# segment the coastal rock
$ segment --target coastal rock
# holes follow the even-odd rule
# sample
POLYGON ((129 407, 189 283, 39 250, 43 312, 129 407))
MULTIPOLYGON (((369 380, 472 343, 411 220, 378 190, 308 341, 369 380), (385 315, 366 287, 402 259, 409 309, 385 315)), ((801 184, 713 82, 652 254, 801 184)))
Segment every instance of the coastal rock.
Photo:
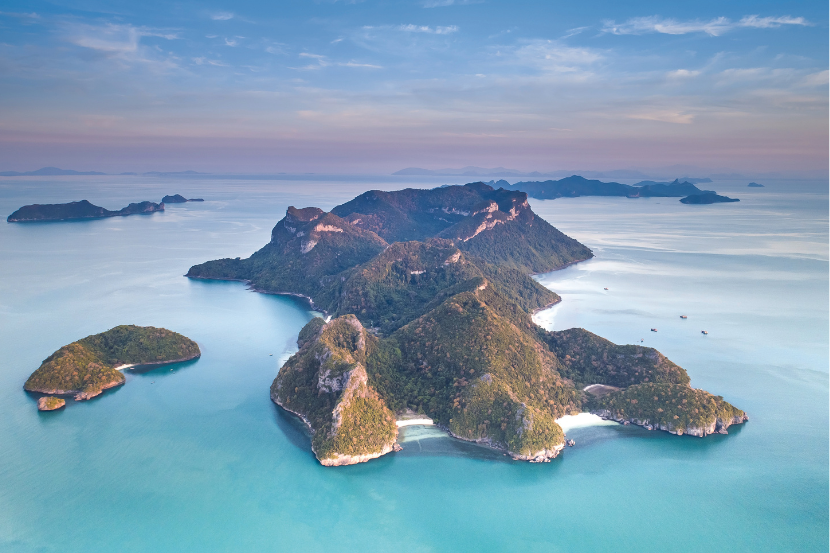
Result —
POLYGON ((271 388, 271 398, 277 404, 302 418, 313 434, 312 450, 323 466, 339 466, 365 462, 393 451, 398 432, 393 413, 370 384, 366 368, 366 351, 370 344, 374 347, 378 339, 367 332, 357 318, 352 315, 338 318, 326 323, 320 319, 311 322, 300 332, 300 351, 289 359, 281 368, 271 388))
POLYGON ((747 422, 750 418, 744 413, 727 419, 716 418, 706 425, 678 427, 674 427, 668 424, 662 423, 653 423, 648 419, 640 419, 634 418, 626 419, 615 414, 608 410, 600 410, 590 411, 604 420, 611 420, 619 423, 625 425, 633 424, 644 428, 648 430, 661 430, 678 436, 684 434, 699 437, 703 437, 715 434, 728 434, 727 429, 732 425, 747 422))
POLYGON ((38 399, 37 405, 39 411, 50 411, 59 409, 65 406, 65 400, 57 397, 51 396, 45 396, 38 399))

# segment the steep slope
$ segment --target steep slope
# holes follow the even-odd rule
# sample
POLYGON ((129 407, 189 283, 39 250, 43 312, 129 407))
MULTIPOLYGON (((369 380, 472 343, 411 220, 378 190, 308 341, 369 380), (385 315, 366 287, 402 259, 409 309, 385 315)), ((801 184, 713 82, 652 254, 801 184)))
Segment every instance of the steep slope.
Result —
POLYGON ((378 457, 393 450, 397 432, 394 415, 369 383, 366 368, 367 355, 377 346, 377 338, 368 334, 355 316, 345 316, 326 323, 317 317, 305 326, 299 338, 300 350, 285 363, 271 387, 271 397, 274 402, 300 416, 313 432, 312 449, 322 464, 328 466, 354 464, 378 457))
POLYGON ((541 337, 562 363, 562 373, 580 387, 595 384, 602 384, 617 387, 624 387, 645 382, 689 385, 690 380, 686 371, 669 360, 653 348, 635 345, 617 345, 599 336, 580 328, 575 328, 562 331, 541 333, 541 337))
POLYGON ((360 227, 373 231, 388 241, 422 240, 434 236, 450 239, 462 250, 491 263, 533 273, 547 272, 593 256, 589 248, 568 237, 534 214, 527 201, 527 195, 523 192, 495 189, 481 182, 457 186, 451 186, 428 190, 409 189, 395 192, 369 191, 331 211, 360 227))
POLYGON ((507 451, 516 458, 541 460, 555 457, 564 445, 564 434, 554 419, 565 414, 577 411, 580 404, 580 395, 558 375, 556 358, 535 340, 529 330, 518 326, 500 312, 498 303, 505 300, 482 279, 474 290, 457 294, 423 316, 403 327, 381 343, 378 354, 369 359, 370 373, 378 389, 396 410, 411 409, 423 411, 460 438, 487 444, 507 451))
POLYGON ((482 183, 473 183, 462 186, 449 186, 429 190, 411 189, 389 192, 375 190, 367 192, 333 209, 332 213, 346 219, 361 228, 373 231, 389 242, 419 240, 435 236, 443 230, 467 217, 493 192, 492 188, 482 183))
POLYGON ((632 423, 651 429, 659 429, 678 435, 687 434, 700 437, 716 433, 727 434, 726 429, 733 424, 740 424, 748 420, 746 413, 726 402, 723 398, 686 385, 645 383, 628 387, 624 390, 613 392, 591 403, 592 411, 606 419, 632 423))
POLYGON ((196 278, 249 280, 254 288, 268 292, 301 294, 309 297, 316 303, 320 302, 317 295, 327 288, 327 283, 344 270, 368 261, 382 251, 388 244, 373 232, 361 229, 330 213, 326 213, 317 208, 296 209, 292 206, 287 209, 286 216, 273 228, 271 242, 247 259, 224 259, 208 262, 191 267, 186 276, 196 278))
POLYGON ((460 249, 496 265, 513 268, 526 273, 543 273, 564 267, 572 263, 593 257, 591 250, 575 240, 565 235, 544 220, 536 216, 528 204, 526 194, 506 191, 500 189, 493 194, 494 198, 481 205, 467 218, 442 232, 440 236, 453 239, 460 249))
POLYGON ((448 240, 431 239, 426 242, 415 241, 394 243, 370 261, 342 274, 341 279, 335 279, 327 291, 319 295, 321 304, 335 316, 353 313, 367 326, 385 335, 425 313, 452 295, 474 288, 487 276, 504 296, 509 297, 527 312, 558 302, 560 297, 540 285, 525 274, 508 268, 500 268, 477 258, 470 258, 448 240))

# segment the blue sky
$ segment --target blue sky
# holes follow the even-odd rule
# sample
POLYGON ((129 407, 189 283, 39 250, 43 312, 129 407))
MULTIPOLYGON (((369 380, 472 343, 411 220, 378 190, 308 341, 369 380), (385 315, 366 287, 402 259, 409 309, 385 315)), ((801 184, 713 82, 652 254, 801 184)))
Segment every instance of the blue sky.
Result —
POLYGON ((712 171, 826 173, 828 150, 828 2, 554 2, 524 2, 457 0, 222 2, 2 1, 0 11, 0 169, 30 169, 44 165, 111 171, 152 170, 355 172, 387 173, 403 167, 504 166, 525 170, 649 168, 680 164, 712 171))

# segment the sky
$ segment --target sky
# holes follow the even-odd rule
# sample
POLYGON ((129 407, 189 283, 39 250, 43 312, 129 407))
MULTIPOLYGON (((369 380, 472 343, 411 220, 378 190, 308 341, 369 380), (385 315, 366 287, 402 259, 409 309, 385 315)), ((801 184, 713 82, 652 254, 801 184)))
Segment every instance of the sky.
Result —
POLYGON ((121 171, 294 172, 387 174, 405 167, 501 166, 526 171, 644 169, 681 165, 709 172, 778 173, 795 176, 828 175, 828 5, 827 1, 635 2, 604 1, 398 0, 331 1, 317 0, 183 2, 74 0, 1 0, 0 5, 0 170, 30 170, 47 165, 80 170, 121 171))

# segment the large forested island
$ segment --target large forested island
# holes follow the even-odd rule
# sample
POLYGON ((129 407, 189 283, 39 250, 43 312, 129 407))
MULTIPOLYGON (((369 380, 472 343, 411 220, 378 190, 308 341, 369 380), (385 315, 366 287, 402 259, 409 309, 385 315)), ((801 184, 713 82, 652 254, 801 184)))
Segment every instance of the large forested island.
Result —
POLYGON ((148 201, 133 203, 119 210, 113 211, 95 205, 86 200, 83 200, 60 204, 35 204, 23 206, 7 217, 7 222, 34 222, 93 219, 151 213, 158 211, 164 211, 164 203, 159 204, 148 201))
MULTIPOLYGON (((102 333, 92 335, 62 347, 43 361, 41 365, 28 379, 24 385, 26 391, 52 395, 74 395, 75 401, 86 400, 101 394, 104 390, 123 384, 126 378, 117 368, 166 364, 187 361, 202 355, 197 344, 181 334, 162 328, 121 325, 102 333)), ((57 404, 53 399, 39 402, 51 410, 57 404)))
MULTIPOLYGON (((592 196, 616 196, 632 198, 657 197, 682 197, 697 194, 715 193, 711 191, 702 190, 690 182, 677 179, 671 182, 642 181, 634 185, 628 185, 616 182, 605 182, 593 179, 587 179, 577 174, 557 180, 518 182, 511 186, 512 189, 524 191, 531 197, 542 199, 553 199, 567 197, 592 196)), ((506 181, 498 181, 504 185, 509 186, 506 181)))
POLYGON ((409 410, 426 414, 456 437, 504 450, 516 459, 542 461, 555 457, 564 448, 564 434, 556 418, 588 409, 608 418, 682 434, 705 436, 746 420, 746 414, 707 392, 690 388, 687 372, 653 349, 635 345, 619 346, 580 328, 550 333, 532 322, 531 313, 560 301, 558 296, 531 279, 531 274, 551 271, 591 257, 593 252, 534 214, 525 194, 476 183, 427 190, 369 191, 327 213, 317 208, 290 208, 273 229, 271 242, 247 259, 222 259, 193 266, 186 275, 192 278, 243 280, 261 292, 301 295, 332 317, 328 322, 316 317, 299 333, 299 351, 283 365, 271 387, 271 397, 277 404, 302 418, 312 431, 312 448, 322 465, 356 464, 396 449, 396 416, 409 410))

